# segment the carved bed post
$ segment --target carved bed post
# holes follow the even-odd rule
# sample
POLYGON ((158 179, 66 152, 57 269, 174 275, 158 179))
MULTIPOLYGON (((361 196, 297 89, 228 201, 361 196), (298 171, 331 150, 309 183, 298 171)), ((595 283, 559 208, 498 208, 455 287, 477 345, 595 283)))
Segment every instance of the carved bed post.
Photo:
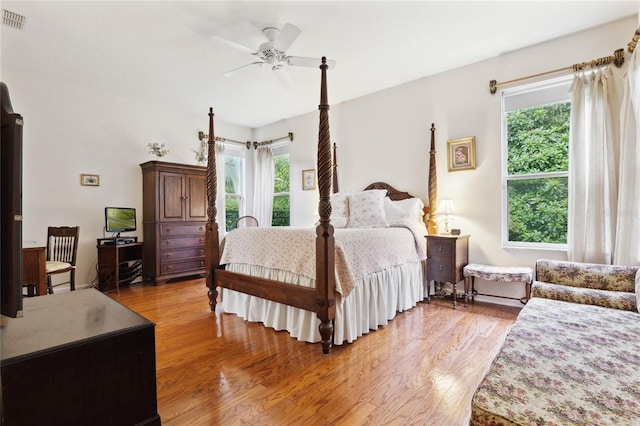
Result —
POLYGON ((437 226, 434 213, 437 207, 437 184, 436 161, 435 138, 435 128, 434 123, 432 123, 431 130, 431 137, 430 154, 428 183, 429 209, 427 223, 427 233, 432 235, 437 234, 437 226))
POLYGON ((328 354, 332 343, 333 327, 333 320, 335 316, 335 276, 334 253, 334 230, 330 222, 331 207, 330 200, 330 195, 332 180, 332 164, 328 112, 329 108, 327 94, 326 71, 328 67, 326 63, 327 58, 323 57, 321 67, 321 98, 319 108, 320 113, 319 124, 319 133, 317 159, 319 198, 318 210, 320 217, 320 222, 316 230, 316 292, 317 316, 321 322, 319 326, 323 353, 328 354))
POLYGON ((333 143, 333 172, 332 189, 332 193, 338 193, 339 191, 338 181, 337 170, 337 160, 336 149, 336 145, 337 144, 333 143))
POLYGON ((208 291, 209 302, 211 311, 215 311, 217 296, 215 273, 219 266, 219 244, 218 225, 216 221, 217 211, 216 205, 217 191, 217 172, 215 150, 214 121, 214 116, 213 109, 209 108, 208 156, 207 167, 207 211, 208 221, 206 227, 206 284, 209 290, 208 291))

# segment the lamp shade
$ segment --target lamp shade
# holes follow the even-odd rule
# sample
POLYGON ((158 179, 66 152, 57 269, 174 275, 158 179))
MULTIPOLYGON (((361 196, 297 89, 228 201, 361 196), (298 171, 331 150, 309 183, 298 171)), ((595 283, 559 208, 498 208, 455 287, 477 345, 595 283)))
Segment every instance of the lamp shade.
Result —
POLYGON ((437 209, 437 213, 440 214, 448 215, 455 214, 455 208, 452 200, 450 199, 442 199, 439 204, 437 209))

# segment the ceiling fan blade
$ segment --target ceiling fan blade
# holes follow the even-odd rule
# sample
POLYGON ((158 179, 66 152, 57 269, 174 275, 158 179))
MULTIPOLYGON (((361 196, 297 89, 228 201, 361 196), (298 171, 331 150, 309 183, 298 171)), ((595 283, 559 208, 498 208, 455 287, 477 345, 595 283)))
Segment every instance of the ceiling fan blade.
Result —
MULTIPOLYGON (((302 57, 294 56, 288 56, 284 59, 288 65, 294 66, 315 67, 319 67, 321 64, 321 59, 319 58, 302 57)), ((329 70, 335 68, 336 64, 335 60, 328 59, 326 60, 329 70)))
POLYGON ((259 62, 253 62, 231 70, 224 73, 223 76, 228 77, 229 77, 236 73, 236 72, 249 67, 256 65, 260 66, 264 65, 264 62, 257 61, 259 62))
POLYGON ((256 52, 255 50, 238 43, 217 35, 214 35, 212 38, 235 49, 251 54, 255 54, 256 52))
POLYGON ((287 68, 281 67, 273 70, 280 83, 285 89, 289 89, 293 87, 293 82, 289 74, 286 69, 287 68))
POLYGON ((280 33, 273 43, 273 48, 281 52, 285 52, 297 38, 301 31, 299 28, 291 24, 287 23, 282 29, 280 33))

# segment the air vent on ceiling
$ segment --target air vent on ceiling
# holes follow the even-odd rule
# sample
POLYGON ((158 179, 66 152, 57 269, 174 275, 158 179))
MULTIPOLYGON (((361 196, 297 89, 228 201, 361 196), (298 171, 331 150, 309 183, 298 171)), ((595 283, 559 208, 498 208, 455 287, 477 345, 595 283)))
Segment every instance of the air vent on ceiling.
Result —
POLYGON ((26 18, 25 16, 3 9, 3 18, 2 22, 3 24, 16 29, 22 29, 24 25, 26 18))

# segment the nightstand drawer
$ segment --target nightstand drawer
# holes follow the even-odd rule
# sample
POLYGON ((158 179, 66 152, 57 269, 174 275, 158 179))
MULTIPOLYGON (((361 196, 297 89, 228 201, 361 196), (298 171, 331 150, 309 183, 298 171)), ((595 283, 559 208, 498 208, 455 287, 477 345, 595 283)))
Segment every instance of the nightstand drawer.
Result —
POLYGON ((436 256, 451 256, 455 249, 455 240, 435 239, 428 239, 427 250, 427 257, 436 256))
POLYGON ((427 275, 429 281, 450 282, 452 278, 451 277, 455 275, 454 265, 450 257, 433 257, 427 259, 427 275))

